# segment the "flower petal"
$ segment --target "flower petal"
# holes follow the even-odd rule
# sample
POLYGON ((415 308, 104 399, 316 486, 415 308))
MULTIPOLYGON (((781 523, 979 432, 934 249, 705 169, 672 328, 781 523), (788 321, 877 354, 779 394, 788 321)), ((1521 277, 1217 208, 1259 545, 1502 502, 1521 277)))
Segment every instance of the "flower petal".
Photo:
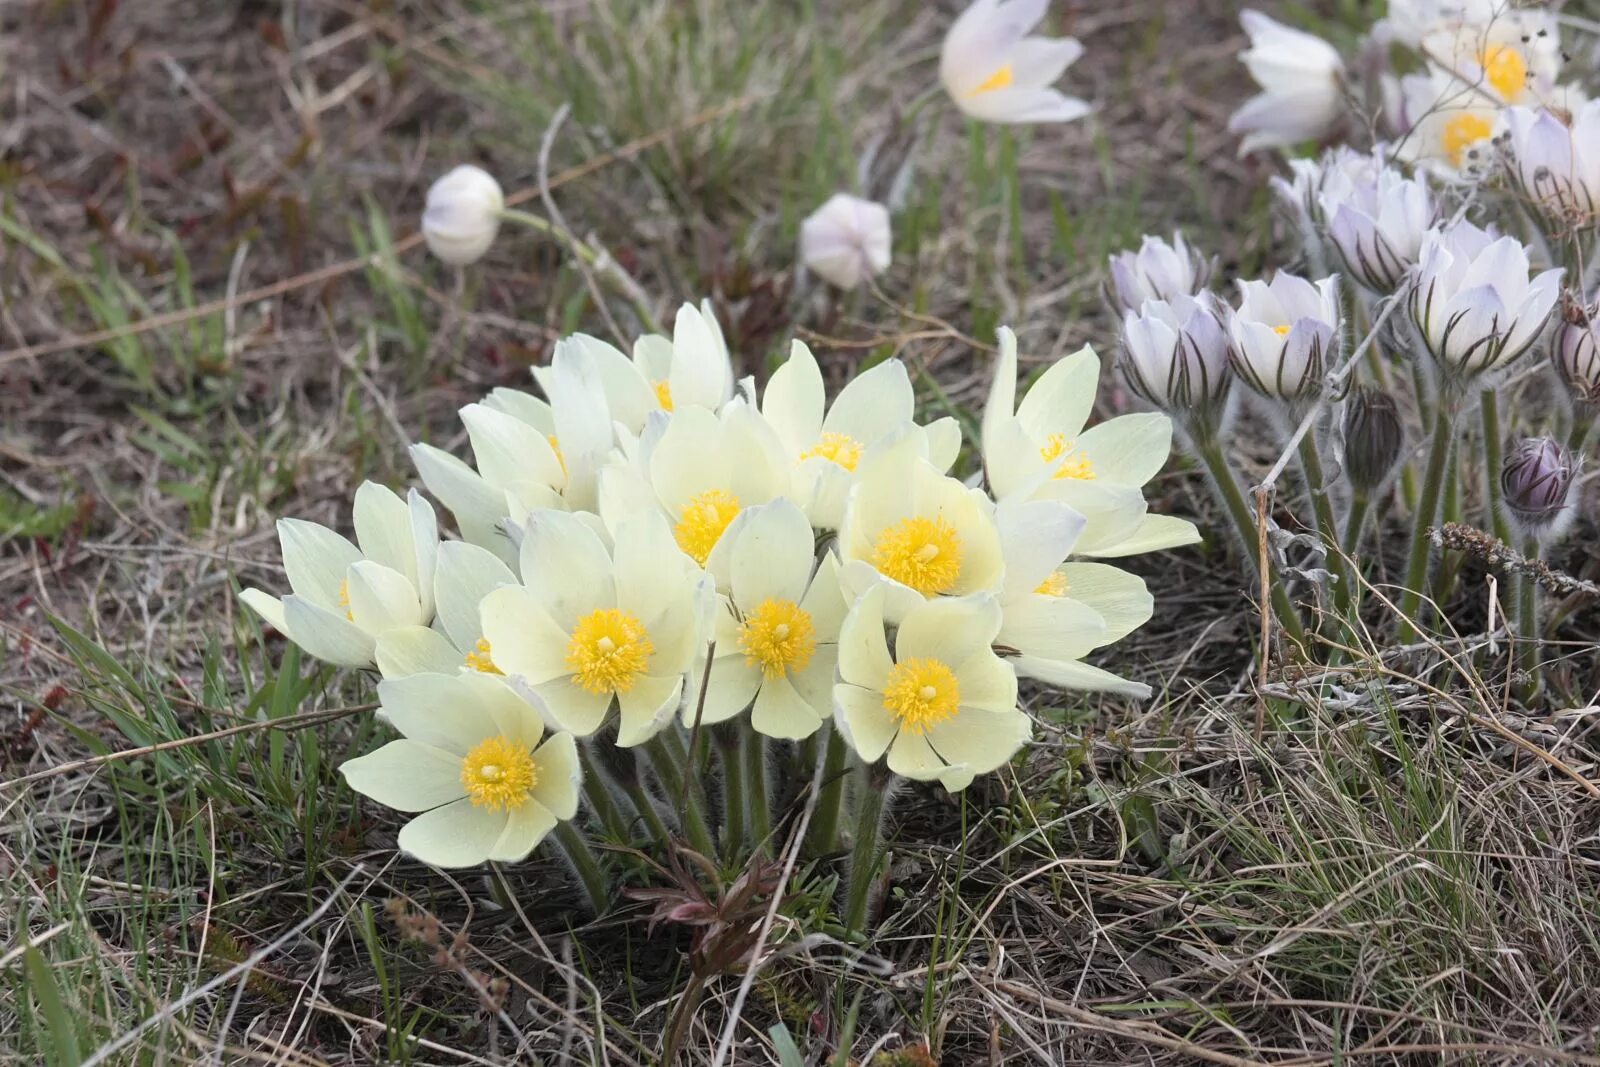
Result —
POLYGON ((506 812, 473 805, 470 800, 464 798, 419 815, 402 828, 398 842, 401 850, 423 862, 439 868, 476 867, 489 859, 509 820, 506 812))
POLYGON ((419 625, 389 629, 378 637, 375 652, 375 663, 384 677, 403 677, 420 673, 449 673, 461 668, 463 661, 463 654, 445 635, 431 628, 419 625))
POLYGON ((751 724, 756 731, 767 737, 796 740, 811 736, 820 727, 823 720, 816 707, 801 694, 787 676, 781 675, 763 682, 752 709, 751 724))
POLYGON ((534 762, 539 776, 530 797, 550 810, 560 820, 571 820, 577 813, 583 777, 582 768, 573 735, 565 732, 554 732, 534 751, 534 762))
POLYGON ((292 518, 278 520, 277 527, 285 570, 293 593, 325 608, 332 609, 340 604, 343 586, 350 566, 362 558, 361 552, 344 537, 316 523, 292 518))
POLYGON ((286 636, 312 656, 329 663, 349 667, 366 667, 372 664, 375 647, 374 638, 344 617, 297 595, 292 595, 282 600, 286 636))
POLYGON ((515 583, 516 577, 501 559, 488 550, 463 541, 451 541, 440 545, 434 583, 434 593, 439 624, 456 647, 462 650, 471 650, 483 634, 480 613, 481 601, 498 586, 515 583))
POLYGON ((459 756, 420 741, 403 738, 391 742, 372 752, 342 763, 339 770, 353 790, 390 808, 405 812, 425 811, 462 798, 466 794, 461 780, 462 762, 459 756))
POLYGON ((881 692, 841 682, 833 687, 834 717, 837 727, 848 744, 864 762, 872 763, 882 756, 894 739, 899 727, 898 721, 885 709, 881 692))
POLYGON ((524 860, 558 823, 556 815, 540 802, 531 798, 521 805, 508 811, 503 831, 490 849, 488 859, 493 862, 512 863, 524 860))
POLYGON ((632 747, 650 740, 667 724, 678 709, 684 686, 684 676, 659 677, 646 675, 638 678, 627 692, 617 694, 620 713, 617 742, 618 747, 632 747))
POLYGON ((536 686, 571 674, 565 660, 571 637, 544 609, 533 595, 520 586, 507 585, 493 591, 483 598, 480 607, 483 634, 490 647, 490 657, 495 666, 509 675, 515 675, 536 686))

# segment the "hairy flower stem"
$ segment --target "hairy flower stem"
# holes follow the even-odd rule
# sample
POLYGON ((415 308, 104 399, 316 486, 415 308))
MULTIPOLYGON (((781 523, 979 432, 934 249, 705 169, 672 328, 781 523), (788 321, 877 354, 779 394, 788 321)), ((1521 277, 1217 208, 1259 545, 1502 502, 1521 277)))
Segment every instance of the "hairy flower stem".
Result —
MULTIPOLYGON (((1260 571, 1256 549, 1258 538, 1255 519, 1236 478, 1213 435, 1194 435, 1195 447, 1211 477, 1211 481, 1231 518, 1253 570, 1260 571)), ((1271 607, 1280 625, 1295 644, 1305 647, 1305 634, 1298 615, 1277 574, 1272 574, 1270 584, 1271 607)))
POLYGON ((849 932, 865 934, 868 917, 868 908, 882 853, 883 813, 893 776, 885 767, 875 765, 860 768, 861 785, 856 827, 846 885, 845 927, 849 932))
POLYGON ((1431 433, 1428 460, 1422 483, 1419 504, 1413 519, 1414 525, 1400 610, 1401 615, 1400 638, 1402 642, 1412 640, 1420 630, 1420 612, 1428 571, 1431 543, 1427 532, 1437 521, 1446 469, 1454 444, 1453 405, 1441 395, 1434 409, 1435 417, 1431 433))
POLYGON ((1508 519, 1504 511, 1500 479, 1503 456, 1503 440, 1498 409, 1497 395, 1491 388, 1480 392, 1481 417, 1484 439, 1483 448, 1488 507, 1493 531, 1500 540, 1511 544, 1512 537, 1508 519))
POLYGON ((1567 443, 1568 450, 1575 456, 1581 456, 1583 448, 1588 439, 1597 417, 1596 409, 1591 405, 1584 404, 1575 406, 1573 424, 1569 433, 1567 443))
POLYGON ((610 904, 609 883, 598 861, 583 834, 569 821, 558 821, 553 836, 577 874, 593 911, 597 915, 604 914, 610 904))
MULTIPOLYGON (((1539 584, 1532 575, 1524 572, 1516 576, 1517 602, 1517 667, 1529 678, 1519 694, 1526 702, 1539 688, 1538 664, 1541 633, 1539 615, 1539 584)), ((1541 547, 1538 537, 1529 537, 1523 545, 1523 555, 1530 560, 1540 559, 1541 547)))
POLYGON ((607 833, 618 842, 625 843, 631 839, 629 823, 611 790, 610 784, 601 772, 587 744, 581 742, 578 746, 580 762, 583 772, 583 791, 594 814, 607 833))
POLYGON ((768 787, 766 738, 745 720, 741 725, 743 756, 746 767, 746 781, 749 822, 753 849, 771 852, 770 838, 772 833, 771 798, 768 787))
POLYGON ((1352 583, 1347 562, 1342 552, 1338 525, 1333 509, 1313 428, 1301 437, 1298 450, 1312 505, 1319 536, 1325 550, 1327 565, 1334 577, 1332 590, 1334 609, 1340 620, 1346 616, 1350 604, 1352 583))
POLYGON ((672 836, 646 786, 642 780, 636 779, 625 785, 625 789, 646 826, 665 856, 672 847, 672 836))
POLYGON ((746 846, 746 816, 748 810, 745 787, 745 766, 736 724, 720 724, 712 730, 723 771, 723 829, 722 840, 724 859, 736 863, 746 846))
POLYGON ((830 721, 823 727, 827 732, 827 744, 820 791, 807 839, 807 852, 813 856, 830 854, 838 848, 838 828, 846 785, 845 769, 847 754, 846 744, 836 725, 830 721))
POLYGON ((709 857, 715 855, 715 846, 705 814, 705 804, 697 776, 693 776, 689 789, 684 789, 683 769, 687 767, 687 751, 674 727, 670 726, 645 745, 645 749, 657 776, 667 794, 672 797, 685 797, 681 813, 683 829, 691 846, 698 852, 709 857))

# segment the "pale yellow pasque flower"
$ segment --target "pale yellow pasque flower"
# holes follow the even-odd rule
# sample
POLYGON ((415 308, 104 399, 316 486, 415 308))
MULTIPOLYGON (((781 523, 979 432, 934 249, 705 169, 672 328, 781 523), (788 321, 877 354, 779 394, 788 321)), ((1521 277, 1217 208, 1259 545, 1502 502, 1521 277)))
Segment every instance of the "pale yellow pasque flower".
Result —
POLYGON ((952 100, 966 114, 981 121, 1000 123, 1068 122, 1083 117, 1093 110, 1083 100, 1066 96, 1051 86, 1084 51, 1076 39, 1055 39, 1030 36, 1047 11, 1049 0, 976 0, 952 24, 941 47, 940 80, 952 100))
POLYGON ((752 727, 769 738, 798 739, 811 736, 831 713, 839 629, 847 608, 839 583, 837 558, 829 552, 817 563, 812 529, 804 513, 787 498, 744 510, 713 551, 706 564, 719 592, 714 654, 703 707, 684 706, 684 723, 692 725, 697 709, 703 725, 723 722, 750 708, 752 727))
POLYGON ((723 533, 744 508, 768 502, 790 491, 790 463, 773 428, 751 404, 741 397, 725 405, 719 414, 698 406, 652 417, 629 458, 614 457, 600 475, 600 515, 611 529, 638 514, 658 512, 667 517, 678 546, 702 567, 723 533))
POLYGON ((1016 403, 1018 366, 1016 337, 1008 327, 999 330, 999 357, 982 421, 981 446, 985 473, 994 499, 1050 499, 1069 504, 1088 520, 1074 552, 1078 556, 1119 557, 1197 543, 1201 538, 1193 524, 1178 518, 1148 513, 1141 489, 1165 464, 1170 452, 1171 419, 1160 413, 1125 414, 1085 429, 1093 408, 1100 370, 1099 358, 1088 346, 1054 363, 1016 403))
POLYGON ((315 658, 345 667, 372 666, 377 639, 390 629, 428 624, 434 613, 433 575, 439 544, 436 517, 430 505, 413 489, 405 500, 378 483, 365 482, 354 498, 353 521, 358 544, 319 524, 290 517, 277 522, 284 567, 293 593, 281 600, 255 587, 243 591, 240 598, 256 613, 315 658))
POLYGON ((377 638, 375 664, 386 679, 421 673, 447 673, 459 670, 474 670, 491 674, 501 673, 494 665, 489 645, 482 632, 479 609, 482 599, 499 586, 516 583, 516 575, 500 558, 483 548, 460 540, 441 543, 433 583, 437 615, 433 626, 400 627, 386 631, 377 638))
POLYGON ((947 471, 959 454, 962 433, 955 420, 946 416, 924 427, 914 426, 915 398, 910 379, 901 360, 889 359, 854 376, 828 406, 821 368, 805 343, 794 341, 789 358, 770 377, 761 399, 761 412, 777 434, 784 451, 794 464, 791 497, 802 506, 816 529, 838 529, 856 472, 868 450, 897 433, 909 432, 924 436, 926 457, 941 472, 947 471))
POLYGON ((1140 698, 1150 695, 1148 687, 1080 661, 1092 651, 1119 641, 1151 618, 1154 603, 1141 578, 1102 563, 1067 562, 1084 527, 1084 519, 1059 502, 1043 500, 1010 500, 997 505, 996 516, 1006 568, 998 599, 1003 622, 993 644, 1019 675, 1066 689, 1109 691, 1140 698))
POLYGON ((380 714, 404 735, 371 753, 343 763, 339 769, 354 790, 393 809, 417 815, 400 830, 399 849, 433 866, 451 868, 522 861, 557 824, 576 816, 582 773, 572 734, 548 733, 537 710, 497 679, 474 674, 420 674, 379 684, 380 714))
POLYGON ((608 547, 593 523, 569 513, 543 509, 530 515, 521 540, 521 585, 502 586, 484 597, 480 609, 483 634, 493 666, 519 684, 531 687, 554 722, 581 737, 595 733, 617 710, 619 746, 630 747, 651 739, 671 718, 686 698, 685 677, 708 637, 712 591, 702 572, 676 546, 665 518, 647 511, 616 526, 613 547, 608 547))
POLYGON ((992 595, 922 601, 904 615, 896 631, 892 655, 886 635, 885 586, 871 588, 852 608, 843 625, 839 644, 839 679, 834 688, 834 717, 843 737, 861 759, 871 764, 886 755, 890 771, 914 780, 937 780, 953 792, 964 788, 977 776, 1004 765, 1031 735, 1031 721, 1017 706, 1017 676, 991 649, 1001 625, 1001 609, 992 595))
POLYGON ((852 599, 879 585, 885 586, 884 610, 892 623, 926 599, 998 591, 1004 568, 991 500, 982 492, 944 475, 926 459, 921 438, 905 432, 867 457, 858 472, 838 535, 842 583, 852 599))

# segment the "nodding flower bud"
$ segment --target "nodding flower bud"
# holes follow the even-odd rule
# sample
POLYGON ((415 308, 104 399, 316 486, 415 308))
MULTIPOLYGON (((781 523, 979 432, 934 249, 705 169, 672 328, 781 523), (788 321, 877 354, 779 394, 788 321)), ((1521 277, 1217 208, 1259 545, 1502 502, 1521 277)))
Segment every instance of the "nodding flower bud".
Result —
POLYGON ((1585 406, 1600 407, 1600 322, 1596 322, 1600 307, 1594 304, 1586 305, 1571 292, 1563 294, 1550 346, 1552 362, 1558 374, 1576 402, 1585 406))
POLYGON ((1403 457, 1405 431, 1396 403, 1390 395, 1371 387, 1358 387, 1346 398, 1343 421, 1344 455, 1345 470, 1352 484, 1358 491, 1369 492, 1379 489, 1396 469, 1403 457))
POLYGON ((1280 270, 1269 283, 1258 280, 1239 280, 1240 302, 1227 321, 1233 345, 1231 354, 1234 370, 1246 384, 1264 397, 1293 404, 1309 400, 1321 391, 1329 361, 1335 358, 1340 330, 1339 298, 1334 276, 1314 283, 1280 270))
POLYGON ((1105 290, 1108 301, 1117 312, 1138 312, 1146 301, 1159 300, 1170 302, 1180 296, 1194 297, 1206 286, 1210 273, 1210 262, 1187 244, 1181 232, 1175 232, 1171 244, 1157 236, 1145 235, 1137 252, 1125 251, 1112 256, 1109 261, 1109 277, 1105 290))
POLYGON ((1551 437, 1523 439, 1506 457, 1501 472, 1502 496, 1507 513, 1530 533, 1549 536, 1573 516, 1572 493, 1579 464, 1569 452, 1551 437))
POLYGON ((438 259, 455 266, 465 266, 477 261, 486 254, 497 236, 504 199, 500 186, 490 174, 474 165, 460 165, 435 181, 428 191, 422 222, 422 231, 428 248, 438 259))
POLYGON ((1215 419, 1232 385, 1229 336, 1216 314, 1207 303, 1180 294, 1170 300, 1147 300, 1138 311, 1125 312, 1119 367, 1131 390, 1158 408, 1180 418, 1215 419))

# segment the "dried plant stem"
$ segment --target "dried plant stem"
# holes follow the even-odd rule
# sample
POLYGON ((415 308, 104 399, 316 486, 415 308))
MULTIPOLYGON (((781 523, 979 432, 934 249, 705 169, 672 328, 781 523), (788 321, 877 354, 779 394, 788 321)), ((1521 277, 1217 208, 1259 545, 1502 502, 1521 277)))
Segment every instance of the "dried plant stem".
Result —
POLYGON ((557 823, 553 836, 573 866, 595 915, 603 914, 610 905, 609 883, 586 839, 568 820, 557 823))
POLYGON ((875 765, 862 768, 862 783, 856 820, 856 827, 846 885, 846 906, 843 923, 848 931, 865 934, 868 917, 868 907, 881 856, 881 842, 885 801, 890 789, 893 775, 884 768, 875 765))
POLYGON ((1319 536, 1324 546, 1327 566, 1334 576, 1332 595, 1336 613, 1342 618, 1348 609, 1351 598, 1351 582, 1346 561, 1340 550, 1339 529, 1327 488, 1326 480, 1314 429, 1302 437, 1299 444, 1299 454, 1319 536))
MULTIPOLYGON (((1195 446, 1234 525, 1249 558, 1256 562, 1256 555, 1251 549, 1257 542, 1256 524, 1239 483, 1223 454, 1220 445, 1212 435, 1195 436, 1195 446)), ((1274 573, 1270 577, 1271 609, 1285 631, 1295 643, 1304 646, 1305 634, 1299 618, 1278 576, 1274 573)))
MULTIPOLYGON (((1486 498, 1490 515, 1490 524, 1495 536, 1510 544, 1512 537, 1508 520, 1503 510, 1500 477, 1503 455, 1503 440, 1498 408, 1498 400, 1494 389, 1485 389, 1480 392, 1481 417, 1484 439, 1483 451, 1485 468, 1486 498)), ((1453 521, 1458 516, 1450 516, 1453 521)))
POLYGON ((847 749, 843 738, 836 726, 830 721, 825 726, 827 733, 826 751, 816 812, 807 842, 807 852, 812 855, 827 855, 838 848, 838 828, 845 790, 847 749))
POLYGON ((1453 406, 1442 393, 1435 407, 1435 419, 1431 432, 1428 460, 1422 483, 1419 504, 1414 519, 1414 526, 1401 604, 1400 641, 1412 640, 1420 629, 1420 612, 1430 557, 1429 529, 1437 520, 1446 468, 1454 445, 1453 406))
POLYGON ((647 302, 643 299, 633 279, 623 274, 615 262, 560 226, 538 215, 515 209, 503 209, 499 215, 503 220, 518 223, 552 238, 562 244, 587 266, 606 279, 618 293, 630 301, 644 326, 653 332, 659 332, 659 324, 647 302))

